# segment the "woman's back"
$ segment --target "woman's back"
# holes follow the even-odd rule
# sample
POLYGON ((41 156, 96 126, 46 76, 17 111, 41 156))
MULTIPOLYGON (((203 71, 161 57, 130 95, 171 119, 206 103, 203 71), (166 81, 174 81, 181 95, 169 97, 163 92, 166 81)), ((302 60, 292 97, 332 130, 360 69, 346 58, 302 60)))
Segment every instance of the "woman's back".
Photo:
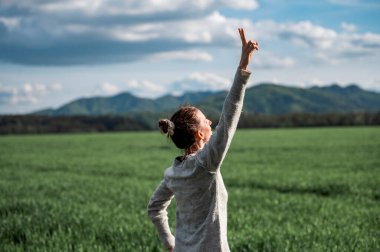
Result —
POLYGON ((181 251, 229 251, 226 234, 227 230, 227 222, 225 221, 227 216, 227 200, 228 196, 221 176, 219 171, 212 173, 199 166, 196 155, 192 155, 182 161, 176 159, 171 167, 167 169, 164 176, 166 185, 174 194, 176 201, 176 239, 175 237, 176 250, 181 251))

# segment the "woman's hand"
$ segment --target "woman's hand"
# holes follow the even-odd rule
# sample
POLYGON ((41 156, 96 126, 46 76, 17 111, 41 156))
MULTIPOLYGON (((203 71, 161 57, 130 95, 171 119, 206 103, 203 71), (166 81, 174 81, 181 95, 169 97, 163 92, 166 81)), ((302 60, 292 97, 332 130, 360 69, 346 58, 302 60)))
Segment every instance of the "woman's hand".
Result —
POLYGON ((254 50, 258 50, 259 49, 258 44, 258 42, 251 40, 250 40, 247 42, 245 37, 244 30, 243 28, 238 28, 238 32, 239 31, 242 43, 242 51, 241 58, 239 66, 242 69, 246 70, 252 56, 254 50))

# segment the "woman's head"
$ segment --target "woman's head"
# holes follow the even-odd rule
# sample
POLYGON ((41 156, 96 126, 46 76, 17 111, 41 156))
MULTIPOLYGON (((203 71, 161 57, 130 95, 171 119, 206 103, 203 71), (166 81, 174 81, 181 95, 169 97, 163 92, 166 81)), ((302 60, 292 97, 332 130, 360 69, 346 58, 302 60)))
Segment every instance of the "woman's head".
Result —
POLYGON ((208 141, 211 135, 211 121, 207 119, 201 111, 195 107, 191 106, 182 106, 174 113, 170 120, 164 119, 159 120, 159 127, 162 132, 168 135, 172 140, 177 147, 181 149, 188 149, 195 144, 202 145, 208 141))

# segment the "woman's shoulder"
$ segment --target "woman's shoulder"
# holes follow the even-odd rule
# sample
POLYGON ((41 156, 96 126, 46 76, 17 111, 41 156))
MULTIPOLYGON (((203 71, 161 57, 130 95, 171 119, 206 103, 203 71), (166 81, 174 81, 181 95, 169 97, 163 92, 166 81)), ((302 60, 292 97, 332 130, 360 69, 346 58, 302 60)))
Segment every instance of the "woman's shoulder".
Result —
POLYGON ((175 158, 171 166, 166 169, 164 173, 164 177, 167 179, 180 178, 192 177, 199 173, 200 170, 204 169, 198 165, 200 164, 197 162, 197 153, 192 154, 188 155, 185 157, 179 157, 175 158))

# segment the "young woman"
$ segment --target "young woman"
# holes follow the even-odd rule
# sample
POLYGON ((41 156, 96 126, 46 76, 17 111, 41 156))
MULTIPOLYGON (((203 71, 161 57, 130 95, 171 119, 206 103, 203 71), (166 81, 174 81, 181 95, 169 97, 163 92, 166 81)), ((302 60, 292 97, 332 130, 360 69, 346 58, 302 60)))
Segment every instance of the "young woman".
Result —
POLYGON ((148 214, 155 226, 165 249, 169 251, 204 251, 208 252, 217 251, 229 251, 227 236, 227 192, 220 172, 220 168, 236 129, 242 108, 246 84, 251 74, 247 68, 254 50, 258 50, 258 43, 252 40, 246 41, 243 29, 239 29, 242 45, 241 59, 231 88, 225 100, 219 122, 213 135, 211 129, 211 123, 199 109, 188 106, 182 107, 169 119, 163 119, 159 121, 159 127, 174 143, 177 147, 184 150, 184 155, 176 158, 171 166, 164 172, 164 178, 155 191, 148 205, 148 214), (172 235, 169 227, 166 209, 174 196, 176 201, 176 237, 172 235))

